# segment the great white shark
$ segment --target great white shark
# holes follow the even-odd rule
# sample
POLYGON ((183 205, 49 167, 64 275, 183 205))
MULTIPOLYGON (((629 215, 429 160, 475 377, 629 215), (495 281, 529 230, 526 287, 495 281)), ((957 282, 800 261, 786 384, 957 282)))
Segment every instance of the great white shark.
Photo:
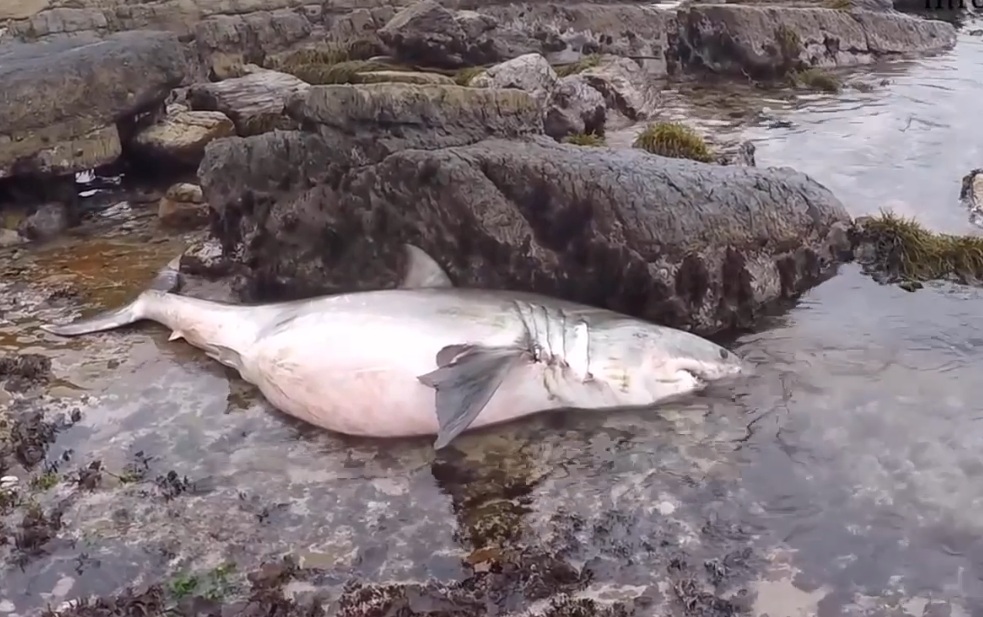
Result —
POLYGON ((121 308, 67 324, 41 326, 45 331, 65 337, 110 330, 142 320, 158 322, 171 330, 170 340, 183 339, 237 372, 279 410, 314 425, 340 433, 372 437, 436 436, 434 447, 440 450, 467 429, 496 424, 546 411, 565 409, 596 410, 647 407, 705 388, 709 383, 740 374, 745 366, 737 355, 692 333, 652 324, 616 312, 531 293, 454 287, 445 271, 421 249, 407 244, 408 266, 400 288, 343 294, 266 305, 234 305, 172 294, 179 280, 176 259, 133 302, 121 308))

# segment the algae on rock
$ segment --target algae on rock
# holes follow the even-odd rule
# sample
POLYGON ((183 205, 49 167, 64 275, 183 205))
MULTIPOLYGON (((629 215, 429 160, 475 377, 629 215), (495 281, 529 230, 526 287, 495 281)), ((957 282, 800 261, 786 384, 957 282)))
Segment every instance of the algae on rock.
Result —
POLYGON ((674 158, 684 158, 707 163, 715 162, 714 154, 701 135, 686 125, 678 122, 658 122, 650 125, 640 133, 633 143, 633 147, 641 149, 653 154, 674 158))
POLYGON ((978 284, 983 278, 983 236, 961 236, 932 232, 915 220, 897 215, 887 209, 878 215, 856 219, 854 231, 854 245, 858 247, 857 258, 868 272, 883 282, 898 283, 910 290, 920 287, 921 283, 933 280, 949 280, 969 284, 978 284))

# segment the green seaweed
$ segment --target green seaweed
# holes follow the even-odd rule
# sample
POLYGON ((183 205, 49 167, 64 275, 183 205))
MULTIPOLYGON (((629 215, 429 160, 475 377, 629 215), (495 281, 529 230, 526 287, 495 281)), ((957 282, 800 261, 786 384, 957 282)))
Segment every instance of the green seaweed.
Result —
POLYGON ((638 148, 657 155, 674 158, 683 158, 708 163, 715 162, 715 155, 703 138, 696 131, 682 123, 674 122, 656 122, 645 128, 634 141, 633 147, 638 148))
POLYGON ((933 280, 953 280, 964 283, 977 283, 983 279, 983 236, 961 236, 932 232, 914 220, 897 215, 888 210, 882 210, 880 215, 858 219, 854 233, 859 237, 854 243, 868 246, 865 268, 886 282, 898 283, 907 289, 919 288, 922 282, 933 280))
POLYGON ((593 133, 579 133, 577 134, 569 135, 562 141, 569 144, 581 146, 604 146, 606 142, 604 137, 593 133))
POLYGON ((791 78, 792 82, 795 87, 817 90, 825 92, 834 93, 840 92, 842 88, 842 81, 835 75, 821 68, 814 67, 797 71, 791 74, 791 78))

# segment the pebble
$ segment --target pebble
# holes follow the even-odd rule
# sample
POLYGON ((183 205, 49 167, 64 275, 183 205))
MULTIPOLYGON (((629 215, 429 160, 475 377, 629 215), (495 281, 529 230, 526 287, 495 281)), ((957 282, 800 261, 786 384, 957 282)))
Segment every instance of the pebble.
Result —
POLYGON ((15 476, 8 475, 6 476, 0 477, 0 489, 9 489, 14 487, 19 483, 19 479, 15 476))
POLYGON ((0 613, 12 613, 16 610, 16 606, 12 602, 8 600, 0 600, 0 613))
POLYGON ((668 516, 675 512, 676 506, 671 503, 667 501, 663 501, 658 504, 658 511, 664 516, 668 516))

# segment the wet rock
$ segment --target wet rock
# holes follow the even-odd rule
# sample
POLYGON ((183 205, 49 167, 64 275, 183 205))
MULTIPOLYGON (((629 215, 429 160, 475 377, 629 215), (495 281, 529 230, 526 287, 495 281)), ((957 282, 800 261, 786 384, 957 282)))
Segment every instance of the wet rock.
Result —
POLYGON ((376 159, 379 163, 349 170, 327 184, 306 185, 290 178, 308 178, 292 168, 304 166, 324 170, 332 160, 299 137, 278 136, 263 141, 243 140, 211 146, 201 169, 203 187, 218 216, 212 228, 233 260, 244 267, 249 284, 245 293, 253 299, 321 294, 346 289, 390 286, 398 279, 401 263, 399 242, 411 239, 433 255, 460 286, 536 291, 601 306, 704 333, 752 322, 761 306, 793 296, 817 282, 830 261, 821 244, 833 223, 850 220, 839 201, 815 180, 791 170, 717 166, 653 156, 643 152, 567 146, 540 137, 521 142, 494 139, 463 147, 403 150, 376 159), (274 174, 258 165, 265 159, 283 167, 274 174))
POLYGON ((746 140, 740 142, 724 144, 716 148, 718 155, 718 162, 723 165, 740 165, 753 167, 757 165, 755 157, 756 148, 753 142, 746 140))
POLYGON ((40 384, 46 383, 51 375, 51 362, 49 358, 36 354, 22 353, 0 355, 0 382, 9 390, 21 391, 40 384))
POLYGON ((428 66, 443 68, 456 68, 487 64, 502 59, 503 50, 497 49, 494 40, 488 35, 498 23, 494 20, 471 12, 462 15, 444 7, 434 0, 422 0, 398 12, 378 33, 381 40, 396 53, 397 58, 428 66))
POLYGON ((229 76, 229 69, 251 63, 260 63, 266 56, 292 48, 310 40, 315 26, 303 11, 293 10, 296 4, 280 1, 260 0, 252 9, 229 11, 216 7, 210 17, 199 21, 192 26, 196 53, 205 60, 205 67, 213 78, 222 79, 229 76))
POLYGON ((158 208, 158 218, 162 227, 178 230, 190 230, 202 227, 208 222, 209 210, 199 186, 188 183, 179 183, 170 187, 160 201, 158 208))
POLYGON ((511 60, 496 65, 473 77, 468 84, 469 87, 480 88, 510 88, 522 90, 533 96, 540 104, 544 104, 550 98, 557 86, 559 78, 548 61, 539 54, 533 53, 523 55, 511 60))
POLYGON ((954 26, 943 21, 922 19, 895 12, 848 11, 820 8, 797 8, 766 6, 727 5, 693 5, 679 11, 679 57, 682 63, 691 68, 735 75, 749 75, 756 78, 773 78, 783 76, 791 70, 812 66, 849 66, 869 63, 883 57, 907 53, 929 53, 952 49, 956 39, 954 26))
POLYGON ((974 169, 964 176, 962 180, 960 194, 959 198, 964 207, 969 211, 971 222, 979 226, 983 223, 983 169, 974 169))
POLYGON ((221 277, 229 273, 231 269, 231 263, 225 256, 220 241, 214 238, 207 238, 193 244, 181 255, 180 268, 183 273, 212 279, 221 277))
POLYGON ((183 106, 172 105, 161 120, 139 131, 128 145, 134 155, 152 164, 180 167, 197 167, 203 157, 205 146, 216 139, 235 135, 235 127, 232 121, 220 111, 190 111, 183 106))
POLYGON ((34 212, 25 218, 18 226, 17 232, 23 237, 33 241, 46 241, 54 238, 77 222, 77 213, 69 206, 60 202, 44 203, 35 208, 34 212))
POLYGON ((372 84, 353 86, 318 86, 292 98, 288 103, 287 113, 300 123, 313 127, 334 152, 332 159, 341 166, 362 165, 377 161, 394 152, 406 149, 432 149, 473 143, 489 137, 515 137, 542 133, 542 115, 539 105, 529 94, 516 90, 489 90, 455 86, 426 86, 406 84, 372 84))
POLYGON ((588 84, 602 95, 609 111, 608 116, 609 128, 615 128, 647 119, 655 114, 659 100, 659 91, 650 74, 632 59, 610 56, 605 56, 597 65, 586 70, 581 74, 588 84))
POLYGON ((666 73, 666 57, 673 20, 671 13, 646 5, 620 4, 600 6, 596 3, 557 4, 547 3, 488 5, 476 5, 474 10, 454 10, 431 0, 426 0, 405 8, 377 33, 401 61, 450 68, 487 65, 509 60, 530 53, 539 53, 556 63, 573 62, 583 55, 599 52, 648 58, 649 71, 661 75, 666 73))
POLYGON ((189 89, 188 99, 193 110, 220 112, 232 120, 238 135, 244 136, 261 134, 277 129, 292 128, 296 126, 283 114, 285 102, 294 94, 306 91, 311 86, 296 77, 280 72, 263 70, 246 76, 213 83, 196 84, 189 89))
POLYGON ((121 150, 115 122, 159 105, 185 77, 185 57, 181 46, 174 34, 157 32, 119 33, 98 41, 81 37, 40 44, 8 44, 0 47, 0 80, 3 84, 4 97, 0 107, 0 178, 15 175, 64 175, 110 163, 117 158, 121 150))
POLYGON ((576 74, 564 77, 560 79, 549 101, 544 120, 544 129, 546 134, 559 141, 568 136, 579 134, 589 134, 604 135, 607 112, 606 102, 603 95, 591 86, 583 75, 576 74))
POLYGON ((16 246, 27 242, 27 239, 22 236, 18 231, 12 229, 0 228, 0 248, 16 246))

